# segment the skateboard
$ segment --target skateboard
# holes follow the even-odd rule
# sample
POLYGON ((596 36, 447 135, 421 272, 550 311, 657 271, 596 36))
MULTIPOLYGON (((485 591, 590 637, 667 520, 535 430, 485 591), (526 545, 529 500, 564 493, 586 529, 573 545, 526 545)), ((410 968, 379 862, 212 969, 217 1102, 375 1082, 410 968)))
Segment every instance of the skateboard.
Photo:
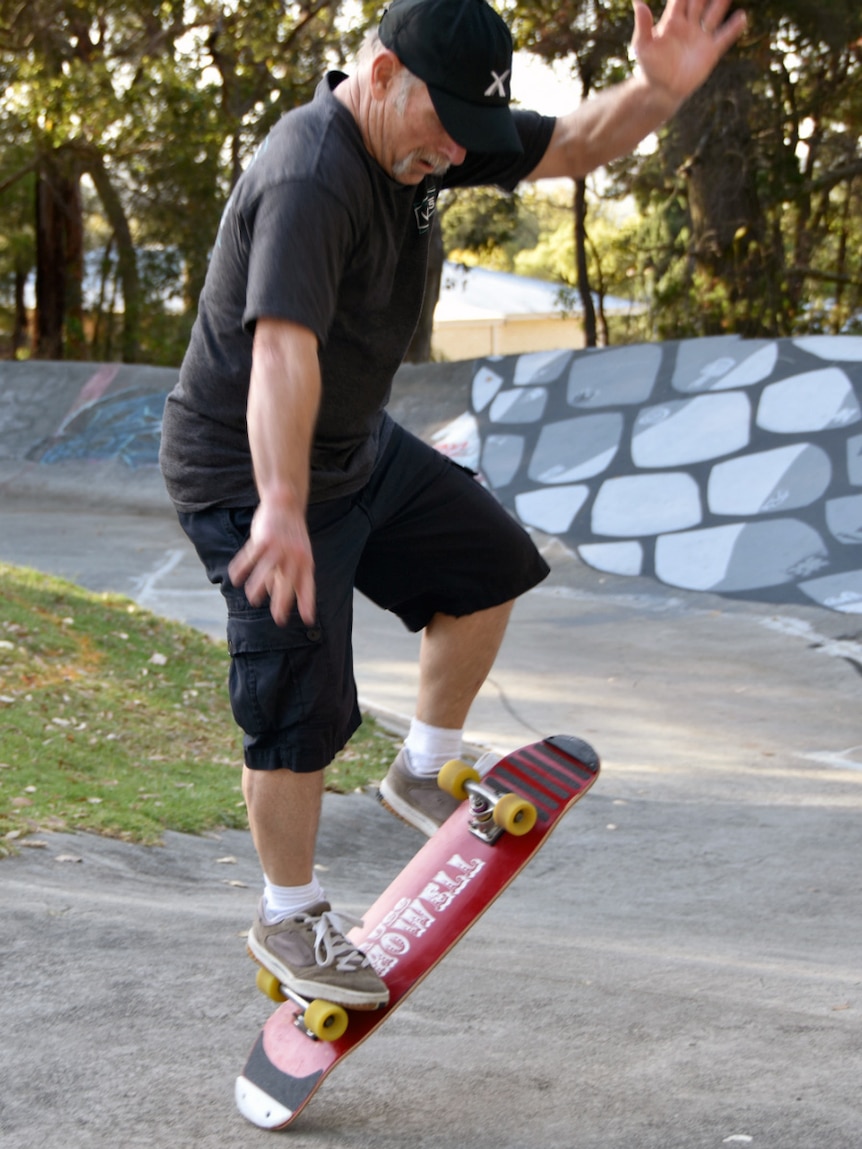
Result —
POLYGON ((284 1003, 268 1018, 237 1081, 234 1095, 240 1113, 259 1128, 285 1129, 296 1119, 330 1072, 375 1031, 474 924, 536 854, 567 810, 594 784, 599 772, 599 758, 586 741, 560 734, 525 747, 503 758, 481 779, 474 769, 461 761, 448 762, 437 781, 462 803, 417 853, 363 917, 363 923, 347 935, 366 955, 391 992, 388 1005, 373 1011, 350 1010, 319 1000, 308 1002, 292 994, 264 970, 259 971, 258 987, 284 1003))

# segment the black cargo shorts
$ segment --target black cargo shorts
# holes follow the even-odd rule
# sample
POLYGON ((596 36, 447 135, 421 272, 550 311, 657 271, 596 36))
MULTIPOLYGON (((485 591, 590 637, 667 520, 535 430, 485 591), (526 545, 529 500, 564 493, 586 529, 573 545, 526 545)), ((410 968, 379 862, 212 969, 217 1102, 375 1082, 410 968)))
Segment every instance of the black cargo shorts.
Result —
POLYGON ((471 473, 396 425, 365 488, 353 494, 309 505, 307 518, 315 565, 317 615, 313 625, 305 624, 295 609, 285 627, 274 623, 267 604, 257 608, 249 603, 242 588, 231 586, 226 567, 248 538, 255 507, 219 508, 178 515, 212 582, 220 587, 228 609, 227 636, 231 659, 229 687, 233 715, 243 731, 245 764, 252 769, 287 768, 302 773, 325 768, 361 723, 353 671, 352 632, 354 587, 382 608, 397 614, 411 631, 420 631, 437 612, 460 617, 510 601, 544 579, 549 569, 527 534, 471 473))

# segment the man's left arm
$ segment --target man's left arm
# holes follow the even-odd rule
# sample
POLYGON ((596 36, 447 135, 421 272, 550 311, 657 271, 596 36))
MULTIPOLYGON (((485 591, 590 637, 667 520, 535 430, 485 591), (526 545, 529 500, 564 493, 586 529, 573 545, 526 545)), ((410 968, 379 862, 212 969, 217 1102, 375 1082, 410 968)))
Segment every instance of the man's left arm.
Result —
POLYGON ((740 10, 727 17, 732 0, 670 0, 657 24, 644 0, 633 0, 636 23, 631 47, 639 66, 634 77, 589 99, 572 112, 558 118, 547 152, 528 178, 532 180, 563 177, 580 178, 616 158, 630 153, 642 140, 674 115, 683 102, 706 80, 724 54, 736 42, 746 27, 746 17, 740 10))

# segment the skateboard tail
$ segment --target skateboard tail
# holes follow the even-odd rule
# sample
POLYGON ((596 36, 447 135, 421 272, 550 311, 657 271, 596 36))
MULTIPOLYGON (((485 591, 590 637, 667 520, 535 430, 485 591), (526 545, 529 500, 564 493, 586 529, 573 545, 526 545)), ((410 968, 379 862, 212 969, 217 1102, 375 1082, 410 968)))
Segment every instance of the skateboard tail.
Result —
POLYGON ((258 1127, 271 1130, 284 1128, 315 1091, 323 1073, 318 1071, 301 1078, 290 1077, 281 1072, 272 1064, 265 1051, 261 1033, 242 1074, 235 1081, 235 1099, 238 1110, 245 1118, 258 1127))
POLYGON ((555 821, 562 811, 591 787, 598 775, 600 768, 598 757, 592 747, 582 740, 559 734, 521 749, 501 760, 489 773, 486 781, 501 792, 511 792, 529 801, 535 808, 540 826, 548 826, 555 821))

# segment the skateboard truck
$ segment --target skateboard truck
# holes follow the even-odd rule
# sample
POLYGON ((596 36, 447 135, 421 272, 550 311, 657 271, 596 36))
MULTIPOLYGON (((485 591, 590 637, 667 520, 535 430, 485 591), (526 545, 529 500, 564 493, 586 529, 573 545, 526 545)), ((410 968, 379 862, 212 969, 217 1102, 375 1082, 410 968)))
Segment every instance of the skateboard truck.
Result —
POLYGON ((535 825, 537 818, 536 808, 527 800, 513 793, 496 789, 485 783, 477 771, 467 763, 456 759, 446 763, 438 774, 437 782, 439 787, 460 801, 469 800, 469 829, 472 834, 489 844, 493 844, 504 833, 520 836, 528 833, 535 825))
POLYGON ((343 1036, 348 1026, 348 1014, 342 1006, 322 999, 308 1000, 286 986, 270 971, 262 967, 257 970, 256 980, 257 988, 266 996, 279 1004, 289 1000, 299 1007, 300 1012, 296 1015, 295 1024, 305 1035, 313 1040, 334 1041, 343 1036))

